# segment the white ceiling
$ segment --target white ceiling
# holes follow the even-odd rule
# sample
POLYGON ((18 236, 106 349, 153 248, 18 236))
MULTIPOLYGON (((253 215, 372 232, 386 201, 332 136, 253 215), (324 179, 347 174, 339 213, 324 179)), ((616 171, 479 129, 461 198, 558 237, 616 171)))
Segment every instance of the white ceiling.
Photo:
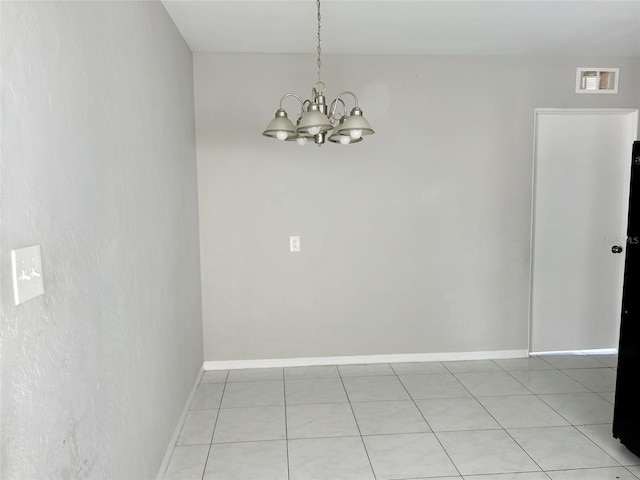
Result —
MULTIPOLYGON (((323 0, 321 5, 322 15, 322 53, 371 54, 576 56, 623 56, 640 57, 640 0, 514 0, 504 1, 482 0, 323 0)), ((165 7, 192 50, 196 52, 265 53, 316 53, 316 5, 314 0, 273 1, 269 0, 162 0, 165 7)))

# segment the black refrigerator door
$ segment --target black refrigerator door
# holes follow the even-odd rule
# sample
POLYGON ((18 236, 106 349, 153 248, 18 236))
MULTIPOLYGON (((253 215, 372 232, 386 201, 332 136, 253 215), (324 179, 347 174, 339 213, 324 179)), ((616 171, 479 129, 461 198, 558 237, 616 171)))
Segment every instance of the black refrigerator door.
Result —
POLYGON ((633 146, 628 224, 628 233, 626 253, 619 351, 613 427, 613 436, 621 441, 632 453, 640 456, 640 380, 640 219, 640 141, 636 141, 633 146))

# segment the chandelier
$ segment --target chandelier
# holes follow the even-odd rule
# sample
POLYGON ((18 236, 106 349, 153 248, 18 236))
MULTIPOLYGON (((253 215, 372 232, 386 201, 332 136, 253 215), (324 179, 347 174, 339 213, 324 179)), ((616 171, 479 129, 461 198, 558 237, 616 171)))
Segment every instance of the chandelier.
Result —
POLYGON ((295 141, 300 145, 306 145, 308 141, 313 140, 319 147, 327 141, 344 145, 361 142, 364 136, 375 133, 368 122, 364 117, 362 111, 358 106, 358 99, 352 91, 342 91, 328 106, 324 92, 325 86, 321 79, 321 23, 320 0, 317 0, 317 65, 318 81, 312 88, 311 99, 302 100, 299 96, 293 93, 287 93, 282 97, 274 118, 268 125, 262 135, 284 141, 295 141), (283 107, 284 100, 290 97, 295 97, 300 103, 300 113, 294 126, 283 107), (351 97, 355 104, 348 115, 348 109, 343 97, 351 97))

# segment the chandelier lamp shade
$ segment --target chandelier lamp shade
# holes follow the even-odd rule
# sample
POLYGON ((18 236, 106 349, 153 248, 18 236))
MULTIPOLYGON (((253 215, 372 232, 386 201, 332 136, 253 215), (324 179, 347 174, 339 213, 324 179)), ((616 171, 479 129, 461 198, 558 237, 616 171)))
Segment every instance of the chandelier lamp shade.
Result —
POLYGON ((284 141, 295 141, 300 145, 306 145, 310 140, 320 146, 327 141, 343 145, 362 142, 364 136, 375 133, 358 105, 358 99, 352 91, 343 91, 328 105, 324 93, 325 85, 321 80, 321 27, 320 0, 316 0, 318 25, 317 36, 317 64, 318 82, 313 86, 310 99, 303 100, 297 94, 287 93, 282 97, 274 118, 270 121, 262 135, 284 141), (283 102, 290 97, 296 98, 300 104, 300 111, 295 124, 289 119, 286 111, 283 107, 283 102), (343 97, 352 99, 354 106, 348 112, 347 104, 343 97))

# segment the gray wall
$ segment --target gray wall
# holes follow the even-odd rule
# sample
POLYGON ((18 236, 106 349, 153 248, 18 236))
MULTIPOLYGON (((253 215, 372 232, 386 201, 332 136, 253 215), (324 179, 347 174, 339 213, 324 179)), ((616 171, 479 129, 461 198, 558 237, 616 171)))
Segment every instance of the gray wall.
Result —
MULTIPOLYGON (((565 58, 324 56, 323 77, 330 97, 346 89, 355 91, 376 133, 358 145, 343 147, 333 145, 300 147, 260 136, 284 93, 293 91, 306 97, 316 79, 314 56, 274 55, 198 54, 194 57, 205 360, 224 360, 386 354, 489 351, 527 349, 533 128, 535 107, 640 107, 640 65, 638 59, 612 58, 565 58), (575 95, 575 73, 578 66, 620 67, 619 95, 575 95), (302 252, 288 253, 288 236, 301 235, 302 252)), ((295 121, 296 101, 288 100, 285 106, 295 121)))
POLYGON ((202 362, 201 320, 192 55, 159 2, 0 2, 2 38, 2 153, 0 173, 2 352, 2 437, 0 477, 8 479, 81 478, 139 479, 154 478, 202 362), (46 295, 14 307, 10 273, 10 249, 41 243, 46 295))

